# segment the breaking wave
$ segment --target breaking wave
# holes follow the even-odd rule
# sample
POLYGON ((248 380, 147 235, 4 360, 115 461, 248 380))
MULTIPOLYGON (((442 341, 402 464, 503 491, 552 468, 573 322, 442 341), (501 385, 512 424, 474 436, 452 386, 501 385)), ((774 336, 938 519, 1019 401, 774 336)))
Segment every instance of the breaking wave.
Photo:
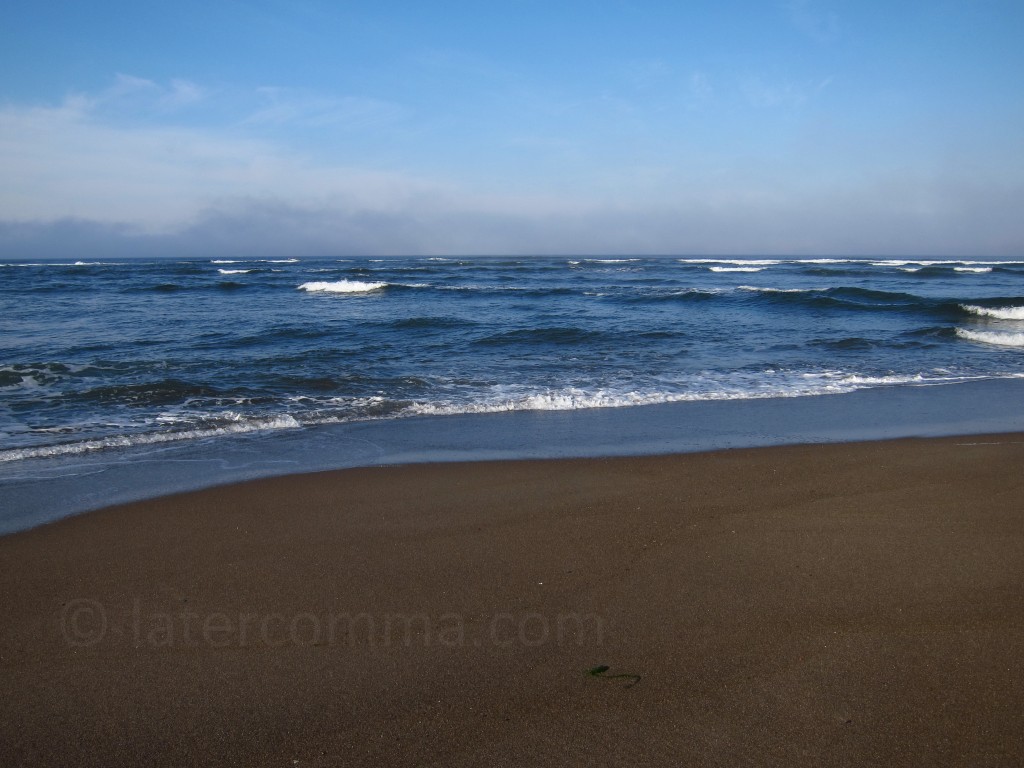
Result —
POLYGON ((388 282, 366 282, 344 279, 339 281, 330 282, 320 281, 307 282, 298 286, 299 290, 310 292, 343 293, 365 293, 380 290, 388 286, 388 282))

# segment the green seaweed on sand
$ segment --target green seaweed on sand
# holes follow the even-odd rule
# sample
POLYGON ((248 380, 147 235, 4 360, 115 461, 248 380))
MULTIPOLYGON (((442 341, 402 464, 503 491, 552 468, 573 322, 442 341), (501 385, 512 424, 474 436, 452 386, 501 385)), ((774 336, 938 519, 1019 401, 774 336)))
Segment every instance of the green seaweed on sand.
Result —
POLYGON ((641 680, 641 676, 633 674, 623 673, 610 675, 604 674, 609 671, 610 667, 606 665, 599 665, 588 670, 589 675, 595 677, 599 677, 606 680, 623 679, 628 680, 624 687, 629 688, 636 684, 641 680))

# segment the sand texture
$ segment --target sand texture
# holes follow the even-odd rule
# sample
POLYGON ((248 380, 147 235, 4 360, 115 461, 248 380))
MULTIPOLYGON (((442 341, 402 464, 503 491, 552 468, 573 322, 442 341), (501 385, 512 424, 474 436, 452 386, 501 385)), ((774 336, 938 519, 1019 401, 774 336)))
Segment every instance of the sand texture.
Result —
POLYGON ((649 458, 447 464, 358 469, 262 480, 106 509, 0 539, 0 599, 4 624, 0 646, 0 764, 15 766, 355 765, 460 766, 1021 766, 1024 759, 1024 435, 1001 435, 748 450, 649 458))

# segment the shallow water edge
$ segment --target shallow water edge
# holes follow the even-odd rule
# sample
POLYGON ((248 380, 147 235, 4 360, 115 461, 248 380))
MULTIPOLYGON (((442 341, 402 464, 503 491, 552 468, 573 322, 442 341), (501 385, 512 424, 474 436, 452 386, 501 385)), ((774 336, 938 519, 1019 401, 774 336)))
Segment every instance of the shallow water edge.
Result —
POLYGON ((423 417, 357 422, 211 438, 207 440, 136 447, 77 456, 24 460, 0 466, 0 534, 7 534, 105 506, 255 478, 352 467, 432 462, 670 454, 747 447, 1024 431, 1024 380, 988 380, 945 385, 877 387, 844 394, 726 401, 704 401, 566 411, 536 411, 423 417))

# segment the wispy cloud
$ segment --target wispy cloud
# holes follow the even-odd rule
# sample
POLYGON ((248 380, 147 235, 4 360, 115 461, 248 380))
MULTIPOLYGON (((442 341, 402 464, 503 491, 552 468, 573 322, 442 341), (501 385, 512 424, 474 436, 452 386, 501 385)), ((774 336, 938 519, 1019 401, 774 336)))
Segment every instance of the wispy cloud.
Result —
POLYGON ((151 112, 166 113, 200 103, 208 96, 208 92, 197 84, 183 79, 172 79, 166 84, 129 74, 118 73, 111 85, 95 94, 76 94, 69 97, 66 101, 87 109, 96 115, 102 112, 123 113, 129 110, 139 113, 151 112))
POLYGON ((772 81, 759 76, 751 76, 741 82, 741 91, 749 104, 756 108, 795 107, 802 106, 826 89, 833 81, 832 76, 815 81, 772 81))
POLYGON ((835 12, 822 7, 822 0, 788 0, 783 6, 792 24, 801 32, 813 40, 822 44, 832 42, 840 35, 841 29, 839 16, 835 12))
POLYGON ((689 92, 692 97, 701 100, 710 98, 713 94, 714 90, 709 77, 706 73, 698 71, 690 75, 688 86, 689 92))
POLYGON ((395 103, 376 99, 350 96, 342 97, 326 97, 280 87, 263 87, 257 90, 261 105, 241 122, 252 125, 267 124, 277 125, 298 124, 309 126, 325 126, 330 125, 358 129, 393 123, 403 118, 407 111, 395 103))

